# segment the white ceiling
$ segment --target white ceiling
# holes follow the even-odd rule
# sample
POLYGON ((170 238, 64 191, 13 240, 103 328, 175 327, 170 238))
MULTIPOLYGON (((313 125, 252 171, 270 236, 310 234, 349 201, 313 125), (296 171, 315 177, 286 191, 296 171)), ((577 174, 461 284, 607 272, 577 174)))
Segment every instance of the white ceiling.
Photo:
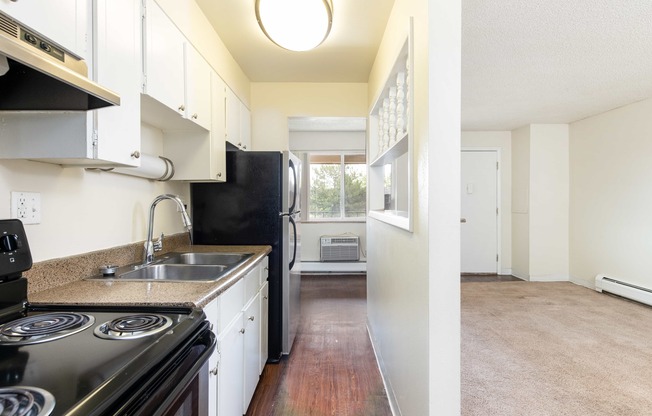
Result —
MULTIPOLYGON (((463 0, 462 65, 462 129, 467 130, 509 130, 531 123, 567 123, 652 96, 652 1, 648 0, 463 0)), ((254 82, 366 82, 394 0, 334 0, 333 29, 328 39, 318 48, 309 52, 292 52, 281 49, 266 39, 256 24, 253 0, 196 0, 246 75, 254 82)))

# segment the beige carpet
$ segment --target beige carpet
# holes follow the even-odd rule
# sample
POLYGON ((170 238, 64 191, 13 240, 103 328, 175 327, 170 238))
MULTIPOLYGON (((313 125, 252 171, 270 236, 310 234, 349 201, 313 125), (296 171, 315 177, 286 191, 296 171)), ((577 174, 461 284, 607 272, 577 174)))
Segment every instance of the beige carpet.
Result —
POLYGON ((493 283, 462 283, 462 415, 522 415, 526 416, 549 415, 652 415, 652 308, 568 283, 497 282, 493 283))

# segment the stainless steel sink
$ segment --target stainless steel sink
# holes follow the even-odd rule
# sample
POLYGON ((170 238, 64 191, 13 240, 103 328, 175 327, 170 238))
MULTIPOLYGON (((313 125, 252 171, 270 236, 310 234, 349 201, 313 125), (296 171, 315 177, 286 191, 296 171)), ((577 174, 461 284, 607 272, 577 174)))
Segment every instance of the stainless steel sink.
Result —
POLYGON ((223 265, 207 265, 199 266, 179 264, 151 264, 132 271, 117 275, 117 280, 160 281, 216 281, 225 274, 228 267, 223 265))
POLYGON ((189 253, 168 253, 156 261, 157 264, 174 264, 197 265, 221 265, 228 266, 240 264, 252 256, 252 253, 200 253, 193 252, 189 253))
POLYGON ((220 279, 249 259, 254 253, 179 253, 173 252, 161 256, 148 265, 134 264, 116 269, 114 274, 97 275, 85 280, 92 280, 141 281, 208 282, 214 282, 220 279))

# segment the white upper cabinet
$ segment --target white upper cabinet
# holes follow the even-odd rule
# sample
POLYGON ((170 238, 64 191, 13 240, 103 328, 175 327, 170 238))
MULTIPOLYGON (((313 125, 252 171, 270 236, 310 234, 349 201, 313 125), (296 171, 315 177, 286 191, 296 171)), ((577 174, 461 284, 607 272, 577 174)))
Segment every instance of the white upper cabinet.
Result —
POLYGON ((186 100, 185 117, 195 122, 210 131, 211 127, 211 74, 212 70, 210 66, 196 50, 191 44, 185 43, 185 61, 186 69, 185 74, 186 86, 185 90, 186 96, 186 100))
POLYGON ((97 110, 95 133, 98 159, 109 160, 126 165, 139 166, 140 142, 140 72, 141 62, 139 4, 139 0, 95 0, 94 8, 95 12, 94 44, 96 59, 96 80, 102 85, 117 92, 121 98, 121 105, 109 108, 97 110))
POLYGON ((8 0, 0 0, 0 10, 27 26, 52 40, 82 58, 90 58, 87 42, 88 19, 90 7, 90 0, 24 0, 20 1, 8 0))
POLYGON ((251 150, 251 143, 250 112, 247 108, 239 99, 231 89, 227 87, 226 90, 226 140, 242 150, 251 150))
POLYGON ((170 113, 162 110, 156 102, 180 115, 182 119, 188 120, 206 130, 210 130, 211 119, 210 114, 210 77, 211 67, 187 40, 181 32, 158 5, 152 0, 147 0, 145 4, 144 22, 145 28, 143 75, 143 91, 150 99, 144 98, 143 117, 146 122, 167 130, 176 130, 188 128, 188 123, 180 123, 180 119, 170 117, 170 113))
POLYGON ((165 133, 163 143, 165 157, 173 161, 175 168, 175 174, 172 180, 180 180, 198 182, 204 182, 213 181, 222 182, 226 180, 225 119, 225 84, 217 74, 211 70, 209 74, 208 81, 203 87, 209 99, 209 111, 199 114, 198 120, 202 118, 202 114, 209 118, 208 131, 202 129, 182 130, 173 129, 165 133))
POLYGON ((183 35, 157 4, 152 0, 147 0, 145 8, 145 18, 144 23, 145 27, 144 52, 144 93, 171 109, 185 116, 184 47, 185 39, 183 35))

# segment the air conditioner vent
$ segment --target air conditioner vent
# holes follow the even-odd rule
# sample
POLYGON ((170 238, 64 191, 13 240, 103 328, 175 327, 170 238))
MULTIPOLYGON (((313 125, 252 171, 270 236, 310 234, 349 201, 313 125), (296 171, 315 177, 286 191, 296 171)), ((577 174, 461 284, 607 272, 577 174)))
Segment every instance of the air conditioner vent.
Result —
POLYGON ((9 35, 14 38, 18 38, 18 25, 4 16, 4 15, 0 14, 0 31, 7 33, 9 35))
POLYGON ((359 261, 359 236, 349 236, 345 237, 339 236, 320 236, 320 261, 324 262, 333 261, 359 261))

